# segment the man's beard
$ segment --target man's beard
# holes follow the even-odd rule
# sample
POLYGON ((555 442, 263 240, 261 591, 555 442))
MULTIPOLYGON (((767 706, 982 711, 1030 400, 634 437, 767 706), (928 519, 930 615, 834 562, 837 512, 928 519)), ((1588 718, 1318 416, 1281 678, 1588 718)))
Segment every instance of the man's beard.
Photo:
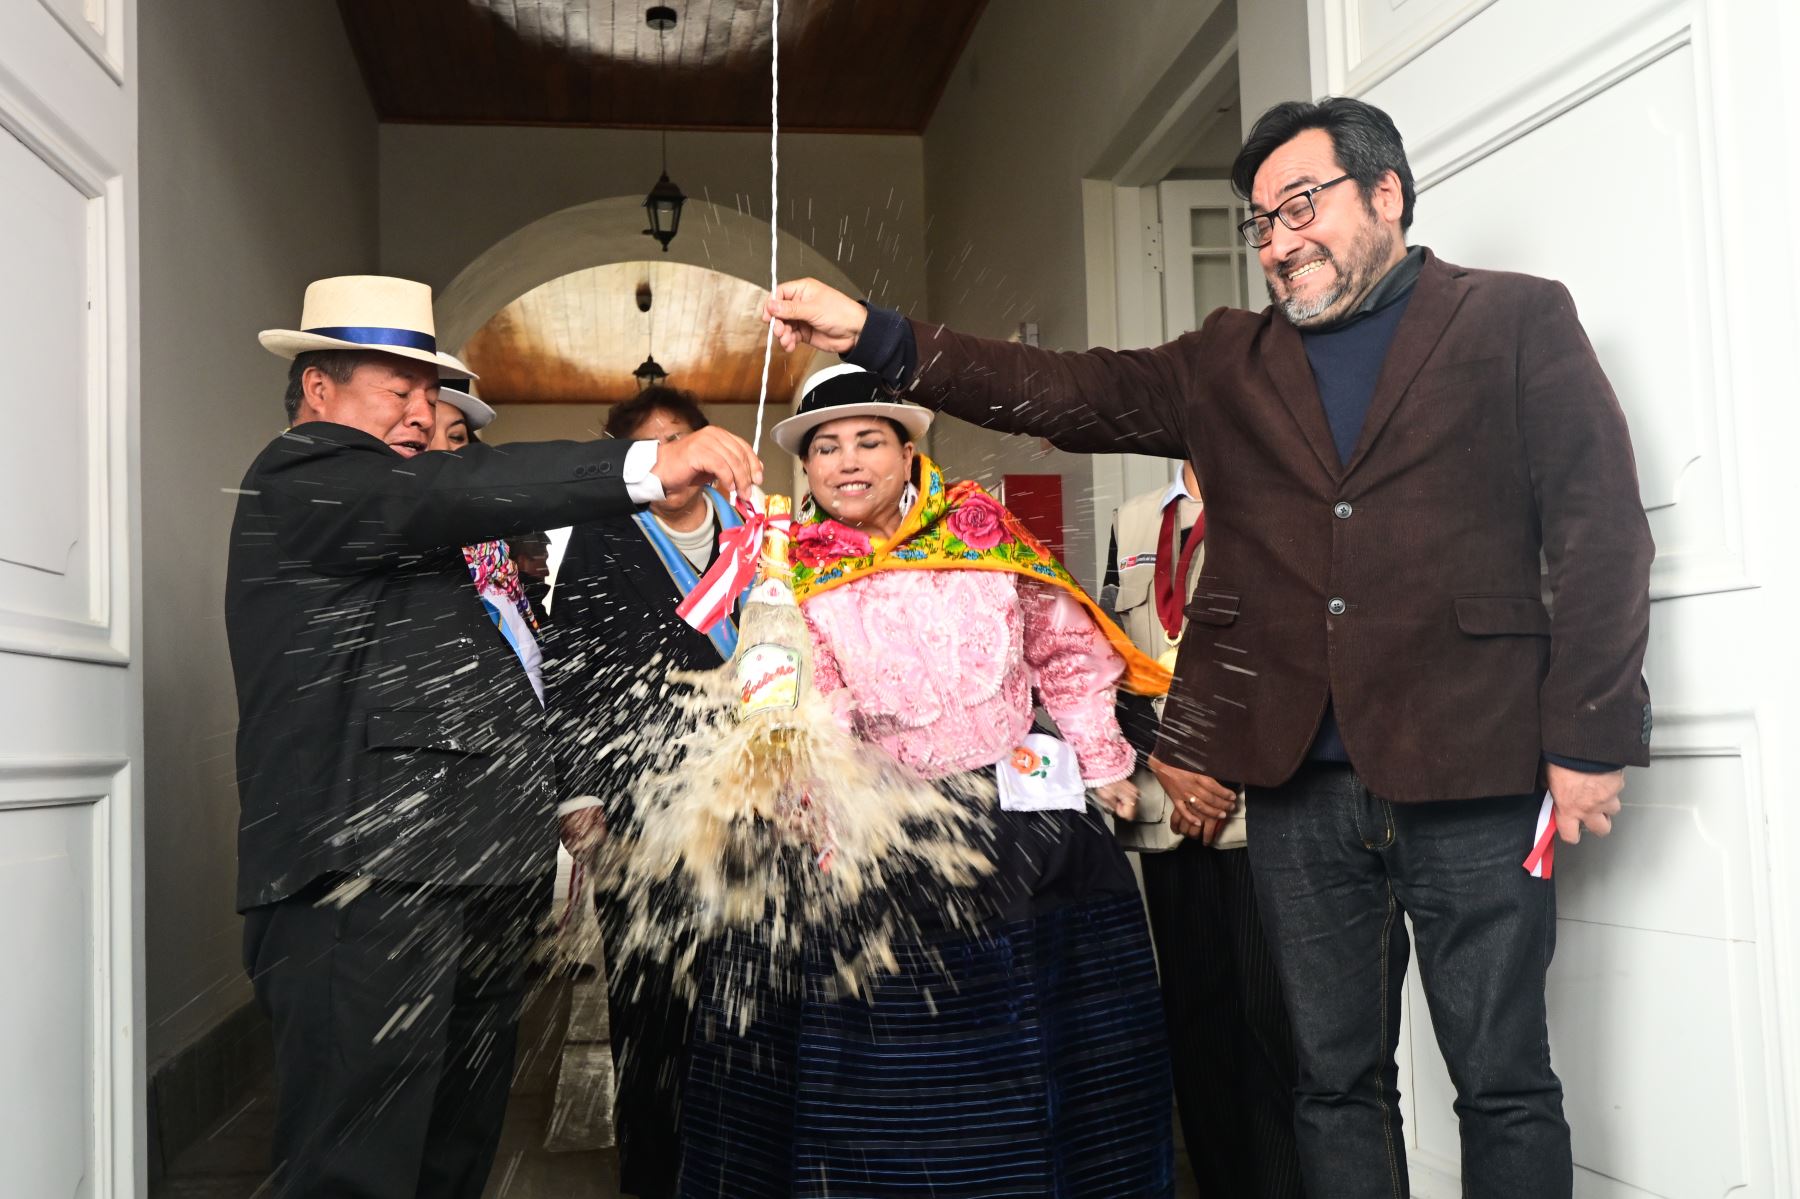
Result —
POLYGON ((1370 212, 1371 220, 1357 235, 1346 261, 1341 262, 1326 248, 1320 246, 1312 257, 1280 264, 1276 270, 1283 272, 1319 259, 1330 263, 1336 274, 1336 284, 1315 297, 1305 300, 1297 299, 1290 292, 1285 298, 1277 294, 1276 280, 1265 277, 1270 299, 1294 326, 1303 327, 1327 323, 1346 317, 1351 306, 1365 297, 1383 275, 1391 250, 1392 239, 1370 212))

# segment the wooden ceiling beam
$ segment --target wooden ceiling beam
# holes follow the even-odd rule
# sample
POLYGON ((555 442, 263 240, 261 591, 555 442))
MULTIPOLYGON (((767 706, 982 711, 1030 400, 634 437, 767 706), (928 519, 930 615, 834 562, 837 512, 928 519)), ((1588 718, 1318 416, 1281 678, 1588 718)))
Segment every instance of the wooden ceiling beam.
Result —
MULTIPOLYGON (((753 129, 767 127, 770 0, 684 0, 677 28, 662 36, 646 27, 641 0, 339 0, 339 12, 376 111, 383 121, 415 123, 560 125, 623 128, 753 129), (657 69, 658 39, 666 39, 666 67, 657 69)), ((914 3, 784 0, 782 26, 783 128, 794 131, 922 133, 985 4, 985 0, 936 0, 914 3)))

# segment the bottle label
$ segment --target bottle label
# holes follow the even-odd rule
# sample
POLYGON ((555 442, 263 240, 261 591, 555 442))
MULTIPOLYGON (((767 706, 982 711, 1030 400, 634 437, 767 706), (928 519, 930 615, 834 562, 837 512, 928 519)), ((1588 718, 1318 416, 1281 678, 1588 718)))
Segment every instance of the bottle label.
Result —
POLYGON ((739 693, 739 716, 745 717, 769 711, 794 710, 798 707, 801 654, 796 650, 779 644, 761 643, 747 648, 738 659, 735 672, 739 693))

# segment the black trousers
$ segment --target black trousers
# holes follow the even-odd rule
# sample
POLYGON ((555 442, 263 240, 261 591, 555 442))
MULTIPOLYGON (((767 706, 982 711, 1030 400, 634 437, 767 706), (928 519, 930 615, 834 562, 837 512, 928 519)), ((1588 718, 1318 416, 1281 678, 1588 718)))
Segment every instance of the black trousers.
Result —
POLYGON ((1279 981, 1257 909, 1246 850, 1216 850, 1190 840, 1174 850, 1141 856, 1147 904, 1159 961, 1178 1112, 1190 1163, 1202 1195, 1251 1199, 1298 1199, 1303 1193, 1294 1130, 1293 1090, 1296 1070, 1291 1031, 1279 981))
MULTIPOLYGON (((677 1191, 680 1161, 679 1121, 681 1084, 686 1075, 693 1004, 678 990, 675 960, 684 955, 685 942, 661 960, 644 953, 614 958, 610 948, 623 943, 626 921, 643 916, 632 901, 602 888, 597 894, 598 912, 607 948, 609 1029, 615 1064, 614 1124, 618 1143, 621 1191, 641 1199, 673 1199, 677 1191)), ((657 895, 647 899, 653 913, 676 903, 671 896, 657 895)), ((673 913, 663 926, 680 931, 685 925, 673 913)))
POLYGON ((342 902, 341 880, 322 880, 297 896, 246 912, 245 959, 259 1002, 272 1020, 275 1042, 277 1105, 272 1195, 297 1199, 479 1199, 495 1156, 510 1089, 528 960, 551 898, 548 879, 540 884, 498 887, 446 886, 375 882, 342 902))
POLYGON ((1464 1195, 1474 1199, 1568 1199, 1572 1189, 1571 1143, 1547 1040, 1545 985, 1555 937, 1554 883, 1530 876, 1521 866, 1532 846, 1541 797, 1534 795, 1395 805, 1370 792, 1348 766, 1310 763, 1285 785, 1252 793, 1250 851, 1259 903, 1289 1002, 1300 1067, 1295 1119, 1308 1189, 1335 1199, 1405 1199, 1410 1194, 1399 1109, 1395 1057, 1409 944, 1405 917, 1411 917, 1421 979, 1440 1049, 1457 1090, 1464 1195))

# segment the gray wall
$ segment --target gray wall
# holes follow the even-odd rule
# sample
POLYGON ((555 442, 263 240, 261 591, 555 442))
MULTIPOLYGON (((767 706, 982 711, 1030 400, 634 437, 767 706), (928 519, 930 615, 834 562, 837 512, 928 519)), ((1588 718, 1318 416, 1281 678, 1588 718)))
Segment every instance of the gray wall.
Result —
POLYGON ((155 0, 140 5, 142 438, 144 559, 147 1051, 154 1066, 249 998, 240 963, 240 921, 234 913, 236 796, 233 774, 236 709, 222 623, 222 586, 233 499, 221 489, 235 487, 253 455, 282 428, 283 364, 257 345, 257 330, 297 322, 303 288, 313 277, 374 271, 378 265, 376 122, 333 4, 248 4, 238 0, 155 0))
MULTIPOLYGON (((925 135, 925 177, 931 225, 928 285, 931 318, 968 332, 994 336, 1010 335, 1020 320, 1037 321, 1042 346, 1058 349, 1085 349, 1088 323, 1081 180, 1090 174, 1202 26, 1213 6, 1189 0, 1141 0, 1126 7, 1081 0, 990 0, 925 135)), ((1046 450, 1037 440, 975 433, 936 439, 948 474, 995 480, 1008 470, 1063 474, 1069 568, 1092 584, 1093 525, 1111 517, 1091 511, 1092 468, 1089 459, 1046 450)))
POLYGON ((1241 0, 1238 12, 1241 112, 1245 134, 1265 109, 1284 100, 1312 98, 1311 74, 1312 60, 1309 44, 1309 17, 1307 0, 1241 0))

